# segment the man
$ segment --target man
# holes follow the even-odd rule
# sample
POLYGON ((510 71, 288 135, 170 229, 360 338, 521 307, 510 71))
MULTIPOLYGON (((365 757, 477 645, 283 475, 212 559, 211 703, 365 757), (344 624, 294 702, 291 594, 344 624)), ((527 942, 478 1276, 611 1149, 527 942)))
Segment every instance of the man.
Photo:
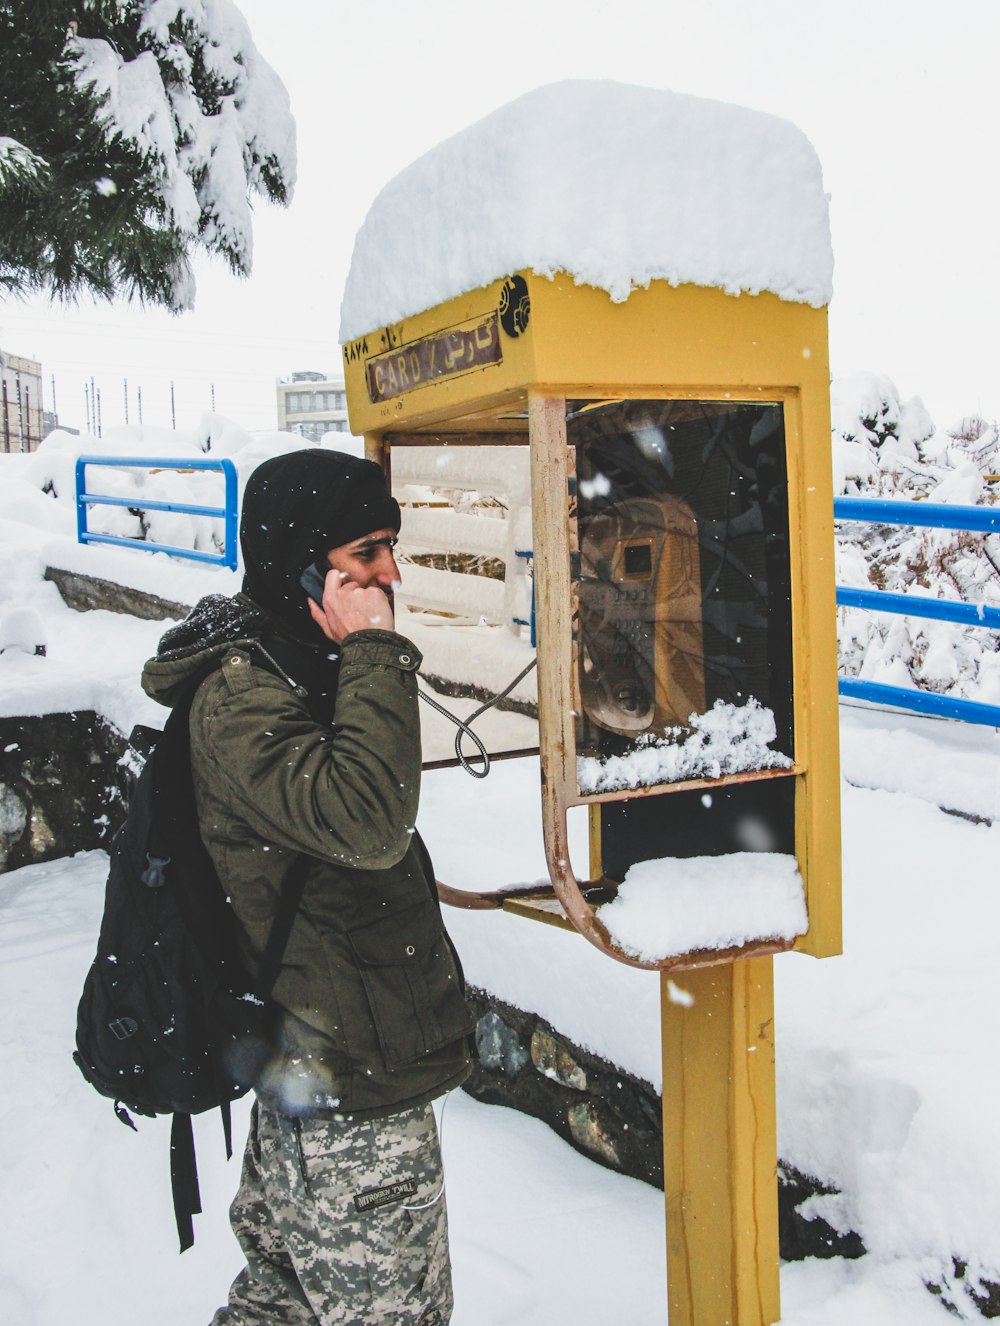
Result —
POLYGON ((452 1303, 442 1169, 431 1101, 462 1083, 469 1071, 466 1037, 471 1029, 459 966, 443 927, 429 858, 415 830, 421 766, 416 684, 420 653, 394 630, 392 591, 399 579, 393 551, 401 518, 377 465, 337 453, 307 449, 269 460, 253 471, 241 511, 244 591, 233 600, 210 595, 164 637, 142 675, 146 691, 164 704, 193 673, 208 669, 190 712, 192 765, 200 830, 238 920, 244 955, 252 971, 264 950, 286 877, 305 858, 305 887, 272 994, 281 1018, 259 1079, 241 1182, 230 1216, 247 1261, 212 1326, 375 1326, 446 1326, 452 1303), (316 562, 320 566, 321 601, 309 599, 299 579, 316 562))

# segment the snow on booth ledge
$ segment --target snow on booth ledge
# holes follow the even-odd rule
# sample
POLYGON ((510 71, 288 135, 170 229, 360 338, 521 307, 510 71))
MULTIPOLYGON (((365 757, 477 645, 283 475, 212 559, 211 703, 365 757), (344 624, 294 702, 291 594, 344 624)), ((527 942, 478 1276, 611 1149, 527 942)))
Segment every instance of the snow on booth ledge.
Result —
POLYGON ((694 950, 712 950, 740 946, 754 939, 791 939, 806 932, 808 922, 802 881, 794 856, 768 852, 741 852, 718 856, 650 860, 637 863, 629 869, 614 901, 600 908, 600 919, 624 950, 650 962, 694 950))
POLYGON ((432 149, 389 182, 375 199, 357 236, 341 312, 342 343, 423 311, 521 269, 548 276, 563 270, 578 282, 606 290, 616 303, 655 279, 720 288, 731 294, 770 291, 786 300, 824 307, 831 298, 833 265, 828 208, 818 157, 804 134, 793 124, 765 113, 672 92, 603 81, 572 80, 538 87, 432 149))

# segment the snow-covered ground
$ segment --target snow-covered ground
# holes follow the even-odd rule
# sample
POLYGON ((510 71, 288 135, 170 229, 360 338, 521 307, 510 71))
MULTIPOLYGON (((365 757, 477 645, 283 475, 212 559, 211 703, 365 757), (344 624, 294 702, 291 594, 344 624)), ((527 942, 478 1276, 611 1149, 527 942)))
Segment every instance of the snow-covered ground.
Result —
MULTIPOLYGON (((935 809, 935 797, 968 812, 985 810, 978 775, 1000 769, 1000 740, 992 731, 966 729, 959 743, 950 724, 914 719, 906 732, 887 716, 845 712, 845 734, 864 734, 865 768, 856 770, 847 739, 847 776, 893 784, 895 791, 844 788, 846 956, 821 962, 791 954, 776 958, 780 1154, 841 1188, 842 1197, 814 1199, 818 1214, 861 1233, 870 1251, 861 1261, 791 1264, 782 1269, 783 1321, 789 1326, 941 1326, 949 1316, 922 1286, 948 1270, 952 1253, 994 1280, 1000 1268, 1000 1148, 996 1134, 995 973, 1000 957, 1000 903, 996 887, 1000 827, 975 824, 935 809), (921 769, 934 763, 938 781, 929 802, 921 769), (909 783, 897 762, 898 741, 907 742, 909 783)), ((0 1032, 6 1089, 0 1100, 0 1163, 5 1195, 0 1216, 0 1319, 12 1326, 96 1326, 111 1319, 161 1326, 208 1320, 240 1262, 225 1216, 239 1166, 224 1161, 218 1120, 197 1120, 205 1213, 198 1219, 196 1248, 178 1260, 169 1193, 167 1123, 143 1120, 137 1136, 118 1125, 108 1104, 87 1088, 70 1060, 75 1004, 95 943, 107 859, 98 851, 0 877, 0 1032)), ((457 1296, 455 1326, 597 1326, 613 1319, 635 1326, 666 1321, 662 1195, 587 1162, 537 1122, 456 1093, 446 1104, 443 1127, 457 1296)), ((660 1075, 656 976, 613 964, 574 936, 509 916, 455 911, 447 916, 472 980, 541 1013, 568 1035, 657 1084, 660 1075)), ((455 770, 428 775, 420 820, 441 877, 454 885, 486 885, 536 878, 542 873, 535 770, 502 762, 482 785, 455 770), (517 826, 517 833, 496 834, 497 822, 517 826)))
MULTIPOLYGON (((1000 1278, 1000 1153, 994 1121, 998 1082, 994 977, 1000 957, 1000 907, 996 887, 1000 828, 941 812, 1000 820, 1000 737, 991 730, 849 708, 843 711, 846 956, 819 963, 793 954, 776 958, 781 1157, 839 1187, 843 1196, 814 1202, 828 1221, 860 1231, 870 1252, 861 1262, 790 1265, 783 1270, 784 1321, 795 1326, 889 1326, 946 1320, 921 1283, 947 1272, 953 1253, 990 1279, 1000 1278)), ((165 1125, 144 1122, 138 1137, 121 1128, 69 1061, 75 1004, 95 940, 106 861, 94 853, 0 877, 0 1035, 7 1088, 0 1102, 0 1169, 5 1179, 0 1231, 0 1319, 15 1326, 91 1325, 113 1317, 158 1326, 208 1319, 239 1259, 225 1221, 238 1167, 224 1164, 217 1121, 198 1121, 206 1203, 195 1250, 177 1261, 169 1198, 165 1125)), ((664 1320, 662 1201, 658 1192, 590 1165, 536 1122, 456 1095, 447 1106, 444 1123, 458 1300, 455 1325, 664 1320)), ((660 1074, 656 976, 607 961, 576 937, 503 914, 448 913, 472 980, 546 1016, 562 1032, 657 1085, 660 1074)), ((0 658, 6 712, 92 705, 122 725, 154 717, 135 685, 140 662, 154 647, 163 625, 108 614, 74 614, 40 578, 44 557, 21 527, 2 551, 7 603, 32 610, 49 646, 46 658, 9 648, 0 658)), ((491 886, 543 876, 536 768, 529 762, 500 762, 483 784, 454 769, 427 776, 420 820, 441 878, 456 886, 491 886)), ((584 825, 576 823, 575 852, 584 858, 584 825)))
MULTIPOLYGON (((917 1326, 948 1319, 922 1284, 948 1275, 954 1255, 987 1280, 1000 1281, 1000 1143, 994 1123, 1000 1075, 996 1062, 995 974, 1000 960, 999 893, 1000 737, 995 731, 851 708, 842 710, 846 956, 820 963, 794 954, 776 958, 780 1155, 840 1191, 812 1202, 815 1214, 861 1234, 869 1253, 858 1262, 805 1263, 782 1270, 784 1321, 796 1326, 917 1326)), ((97 1325, 111 1319, 163 1326, 209 1319, 239 1261, 225 1218, 239 1170, 223 1162, 220 1129, 212 1118, 198 1121, 205 1204, 195 1249, 178 1262, 170 1205, 165 1125, 143 1122, 139 1136, 126 1132, 82 1081, 69 1059, 76 1001, 96 938, 105 860, 96 853, 0 876, 0 1045, 6 1090, 0 1098, 0 1320, 13 1326, 97 1325)), ((656 1191, 589 1164, 536 1122, 457 1096, 446 1105, 444 1130, 458 1302, 455 1326, 665 1321, 662 1198, 656 1191)), ((160 713, 137 689, 138 671, 164 627, 107 613, 74 614, 42 576, 46 564, 69 565, 181 600, 236 585, 232 573, 192 569, 162 557, 75 547, 66 442, 33 457, 4 458, 0 509, 0 714, 94 708, 125 730, 160 713)), ((448 917, 472 981, 546 1017, 564 1034, 657 1085, 660 1077, 656 976, 614 964, 571 935, 502 914, 453 912, 448 917)), ((485 888, 543 876, 536 766, 498 762, 484 784, 454 769, 426 777, 420 824, 443 881, 485 888)), ((289 438, 246 445, 245 437, 231 443, 241 471, 289 438)), ((967 679, 982 686, 995 655, 983 651, 967 679)), ((872 455, 882 476, 894 444, 883 441, 872 455)), ((585 825, 577 820, 574 856, 585 857, 585 825)), ((855 461, 874 443, 851 442, 855 461)), ((218 429, 212 450, 227 448, 218 429)))

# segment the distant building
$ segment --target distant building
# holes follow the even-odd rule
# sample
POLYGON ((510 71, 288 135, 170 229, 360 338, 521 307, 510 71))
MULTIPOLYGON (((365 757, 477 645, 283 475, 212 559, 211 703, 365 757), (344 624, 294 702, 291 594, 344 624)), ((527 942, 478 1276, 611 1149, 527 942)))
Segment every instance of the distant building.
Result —
POLYGON ((294 433, 312 442, 319 442, 327 432, 349 432, 346 395, 344 380, 331 378, 317 372, 301 371, 292 374, 290 380, 280 380, 277 385, 278 430, 294 433))
POLYGON ((0 452, 27 452, 36 450, 46 431, 42 394, 41 364, 36 361, 0 350, 0 452))

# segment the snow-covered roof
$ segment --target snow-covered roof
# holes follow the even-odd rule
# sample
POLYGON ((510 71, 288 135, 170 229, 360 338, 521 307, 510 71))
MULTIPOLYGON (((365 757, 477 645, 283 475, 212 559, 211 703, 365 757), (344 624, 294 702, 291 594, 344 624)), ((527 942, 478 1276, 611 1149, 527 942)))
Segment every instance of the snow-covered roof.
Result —
POLYGON ((706 99, 607 81, 573 80, 541 87, 506 105, 428 152, 386 185, 375 200, 357 236, 342 307, 341 338, 344 342, 525 268, 547 276, 561 270, 621 301, 653 279, 718 287, 730 293, 771 291, 787 300, 823 307, 831 299, 833 262, 827 200, 817 154, 799 128, 774 116, 706 99))

